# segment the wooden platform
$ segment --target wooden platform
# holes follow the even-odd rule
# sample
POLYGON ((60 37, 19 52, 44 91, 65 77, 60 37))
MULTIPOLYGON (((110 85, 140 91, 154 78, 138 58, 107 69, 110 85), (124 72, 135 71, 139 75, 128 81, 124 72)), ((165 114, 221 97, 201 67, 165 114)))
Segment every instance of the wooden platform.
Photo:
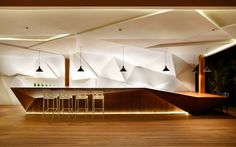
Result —
POLYGON ((104 119, 97 117, 93 119, 81 117, 77 119, 65 117, 60 119, 54 118, 54 119, 49 116, 43 118, 39 115, 25 115, 24 110, 22 106, 0 106, 0 147, 21 147, 46 146, 63 147, 67 146, 90 147, 116 147, 120 146, 125 147, 155 147, 159 146, 198 147, 212 146, 217 147, 227 146, 234 147, 236 146, 235 133, 236 135, 236 119, 233 117, 224 115, 204 116, 178 115, 106 115, 104 119))
MULTIPOLYGON (((43 90, 47 89, 51 89, 52 92, 57 92, 57 94, 59 90, 69 90, 73 93, 79 90, 93 91, 95 90, 104 91, 105 99, 105 111, 108 112, 168 112, 166 113, 175 112, 187 112, 193 115, 197 115, 206 113, 210 109, 215 105, 221 103, 225 99, 224 97, 210 94, 200 94, 191 92, 187 92, 175 93, 156 90, 145 88, 69 88, 55 88, 51 88, 45 87, 41 88, 36 87, 30 88, 31 87, 21 88, 16 87, 12 89, 14 93, 21 103, 27 112, 42 112, 42 108, 43 90)), ((89 95, 89 110, 91 110, 91 102, 93 96, 89 95)))

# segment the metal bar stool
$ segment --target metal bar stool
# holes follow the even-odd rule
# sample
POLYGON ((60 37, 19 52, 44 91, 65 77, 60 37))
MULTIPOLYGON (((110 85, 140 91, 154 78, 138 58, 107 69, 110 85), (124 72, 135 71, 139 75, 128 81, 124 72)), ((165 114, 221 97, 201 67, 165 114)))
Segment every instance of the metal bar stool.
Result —
POLYGON ((103 91, 93 91, 92 94, 92 118, 96 110, 102 110, 103 117, 104 119, 104 98, 103 91), (100 107, 96 107, 96 100, 99 101, 99 100, 102 101, 102 106, 100 107))
POLYGON ((86 91, 78 91, 77 93, 76 91, 75 100, 75 104, 74 109, 75 107, 75 112, 79 112, 80 110, 84 110, 85 114, 88 112, 88 96, 86 91), (84 106, 82 109, 80 106, 80 101, 84 101, 84 106))
POLYGON ((59 100, 60 112, 64 114, 64 111, 67 110, 68 110, 69 113, 72 113, 73 111, 73 105, 72 92, 67 90, 61 90, 59 94, 59 100), (65 106, 65 102, 67 102, 67 107, 65 106))
POLYGON ((58 106, 59 108, 58 101, 58 97, 59 95, 57 91, 49 90, 44 90, 43 93, 43 118, 45 114, 45 112, 50 112, 50 110, 52 110, 53 118, 54 116, 54 112, 57 111, 58 111, 58 106), (51 101, 52 103, 52 104, 50 103, 51 101))

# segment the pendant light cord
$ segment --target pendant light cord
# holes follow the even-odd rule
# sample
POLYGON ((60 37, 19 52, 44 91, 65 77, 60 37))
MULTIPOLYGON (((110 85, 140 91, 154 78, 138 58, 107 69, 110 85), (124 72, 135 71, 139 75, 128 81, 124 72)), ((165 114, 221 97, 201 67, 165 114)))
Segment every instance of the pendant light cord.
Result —
POLYGON ((39 67, 40 65, 40 49, 39 51, 39 67))
MULTIPOLYGON (((77 51, 79 47, 78 42, 78 35, 74 34, 76 35, 76 49, 77 51)), ((81 65, 81 45, 80 48, 80 58, 79 63, 80 61, 80 67, 81 65)))
POLYGON ((82 66, 81 63, 81 46, 80 49, 80 66, 82 66))
POLYGON ((166 48, 165 50, 165 67, 166 65, 166 48))
POLYGON ((195 66, 195 52, 193 55, 193 66, 195 66))
POLYGON ((123 47, 123 67, 124 65, 124 45, 123 47))

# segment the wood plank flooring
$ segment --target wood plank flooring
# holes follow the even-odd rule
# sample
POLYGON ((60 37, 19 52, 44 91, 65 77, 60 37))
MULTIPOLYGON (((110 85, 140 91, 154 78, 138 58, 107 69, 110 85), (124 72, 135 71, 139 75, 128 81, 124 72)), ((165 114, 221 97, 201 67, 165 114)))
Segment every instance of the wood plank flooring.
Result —
POLYGON ((86 119, 82 116, 76 119, 74 117, 52 118, 48 116, 45 118, 41 118, 41 115, 25 115, 24 109, 20 106, 0 106, 0 147, 7 147, 47 146, 62 147, 72 146, 83 147, 114 147, 118 146, 127 147, 139 147, 174 146, 202 146, 236 146, 236 120, 234 116, 218 115, 205 116, 175 115, 106 115, 104 119, 98 116, 93 119, 89 116, 86 119))

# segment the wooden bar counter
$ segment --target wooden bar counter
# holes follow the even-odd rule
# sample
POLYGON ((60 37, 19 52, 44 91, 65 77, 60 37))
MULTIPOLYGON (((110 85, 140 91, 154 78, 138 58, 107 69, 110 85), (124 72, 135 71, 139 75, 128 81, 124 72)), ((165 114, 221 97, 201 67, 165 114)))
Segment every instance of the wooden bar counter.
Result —
MULTIPOLYGON (((134 112, 148 112, 173 113, 178 112, 182 113, 187 112, 194 115, 201 114, 205 113, 215 105, 223 101, 224 97, 219 96, 215 95, 197 95, 193 92, 182 92, 176 93, 157 90, 146 88, 87 88, 65 87, 11 87, 14 93, 26 111, 27 112, 42 112, 43 89, 49 89, 53 92, 58 92, 61 90, 67 90, 72 92, 72 95, 78 91, 84 90, 90 93, 93 91, 103 91, 105 99, 105 112, 127 112, 125 113, 134 112)), ((91 111, 91 104, 92 96, 93 95, 89 94, 89 111, 91 111)))

